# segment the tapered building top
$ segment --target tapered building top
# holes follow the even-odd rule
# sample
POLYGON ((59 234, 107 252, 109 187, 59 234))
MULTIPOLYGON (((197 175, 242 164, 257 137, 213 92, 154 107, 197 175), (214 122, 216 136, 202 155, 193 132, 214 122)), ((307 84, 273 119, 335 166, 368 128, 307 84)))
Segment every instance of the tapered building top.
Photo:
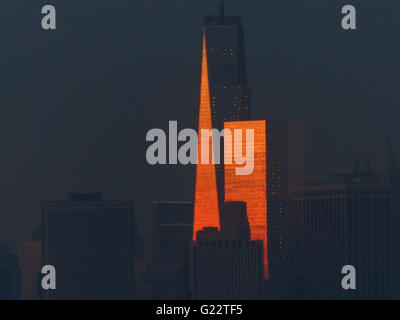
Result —
MULTIPOLYGON (((209 156, 209 164, 203 164, 201 160, 202 156, 202 149, 199 148, 198 153, 198 158, 199 160, 196 169, 195 196, 194 209, 193 240, 196 240, 197 232, 210 227, 217 228, 218 231, 220 227, 218 198, 216 176, 216 169, 214 164, 212 164, 212 160, 209 156)), ((199 125, 198 130, 199 134, 203 129, 212 130, 212 119, 209 89, 209 80, 206 45, 206 36, 204 33, 203 38, 202 69, 201 80, 199 119, 199 125)), ((212 150, 212 139, 210 139, 208 143, 208 150, 212 150)), ((199 147, 201 144, 201 135, 199 135, 199 147)))
MULTIPOLYGON (((250 119, 250 93, 248 89, 245 52, 244 35, 244 30, 239 16, 226 15, 223 1, 221 1, 219 12, 214 16, 205 17, 203 30, 206 40, 207 61, 212 124, 213 128, 223 130, 225 121, 246 121, 250 119)), ((216 164, 216 168, 219 204, 222 206, 224 199, 224 172, 223 165, 216 164)))
MULTIPOLYGON (((247 85, 247 76, 245 58, 244 33, 240 17, 236 16, 225 16, 224 1, 220 1, 219 15, 204 17, 201 92, 199 119, 199 134, 201 129, 224 129, 224 121, 244 121, 250 119, 249 92, 247 85)), ((224 203, 224 170, 222 164, 197 165, 195 212, 194 233, 205 227, 219 227, 218 208, 224 203), (218 200, 215 205, 215 197, 217 193, 218 200)))
POLYGON ((218 15, 214 16, 209 16, 204 18, 204 31, 207 41, 207 54, 211 105, 212 109, 213 123, 214 128, 223 129, 223 121, 244 121, 250 119, 250 105, 249 98, 250 94, 247 85, 247 75, 245 54, 244 33, 243 25, 239 16, 231 16, 225 15, 225 9, 224 2, 221 1, 218 15))

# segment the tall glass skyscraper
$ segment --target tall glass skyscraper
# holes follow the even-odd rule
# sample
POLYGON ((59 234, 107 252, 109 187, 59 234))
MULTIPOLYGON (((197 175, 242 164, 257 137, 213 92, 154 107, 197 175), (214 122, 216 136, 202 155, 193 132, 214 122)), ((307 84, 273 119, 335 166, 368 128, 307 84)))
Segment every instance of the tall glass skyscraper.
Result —
POLYGON ((247 77, 245 56, 244 35, 243 27, 239 16, 225 16, 223 4, 221 4, 219 16, 204 17, 204 33, 206 40, 210 94, 213 123, 213 128, 223 129, 225 121, 242 121, 249 120, 250 115, 249 96, 249 91, 247 87, 247 77))
MULTIPOLYGON (((204 17, 201 90, 199 117, 199 134, 203 128, 210 130, 214 128, 223 130, 225 121, 244 121, 250 118, 249 93, 247 86, 243 27, 239 16, 225 16, 223 3, 221 4, 219 16, 204 17)), ((223 152, 221 152, 221 164, 197 164, 194 218, 194 240, 197 232, 205 227, 214 227, 219 228, 220 224, 219 217, 219 209, 225 201, 224 188, 224 179, 223 152)), ((223 138, 220 143, 223 145, 223 138)), ((199 160, 201 155, 199 150, 199 160)))
MULTIPOLYGON (((223 130, 225 121, 241 121, 248 120, 250 112, 249 103, 249 91, 247 87, 247 81, 245 57, 243 27, 239 16, 225 16, 223 3, 221 4, 219 16, 204 17, 202 68, 199 119, 199 134, 203 128, 210 130, 214 128, 223 130)), ((197 164, 193 237, 196 238, 196 232, 206 227, 214 227, 219 228, 220 224, 219 217, 219 209, 225 201, 224 186, 223 152, 221 152, 221 164, 197 164)))
MULTIPOLYGON (((226 16, 224 12, 224 6, 221 1, 220 11, 218 16, 210 16, 204 18, 204 35, 206 39, 206 43, 208 66, 208 74, 210 93, 210 99, 212 114, 212 127, 221 130, 224 128, 224 121, 245 121, 250 119, 249 91, 247 87, 247 77, 245 53, 244 34, 243 25, 239 16, 226 16)), ((216 164, 216 169, 217 183, 219 206, 222 206, 225 198, 224 193, 224 169, 222 164, 216 164)), ((223 163, 223 151, 221 154, 221 163, 223 163)))

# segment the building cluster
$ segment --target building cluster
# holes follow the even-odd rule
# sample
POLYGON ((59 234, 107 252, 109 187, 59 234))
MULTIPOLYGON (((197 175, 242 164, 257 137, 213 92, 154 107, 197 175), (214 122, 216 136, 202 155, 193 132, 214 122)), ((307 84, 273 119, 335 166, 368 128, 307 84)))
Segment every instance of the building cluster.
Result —
POLYGON ((252 119, 250 104, 251 98, 247 83, 243 24, 238 16, 226 16, 222 6, 219 16, 205 17, 203 30, 202 69, 198 129, 254 129, 254 169, 252 175, 242 176, 235 174, 236 165, 220 163, 198 164, 196 168, 195 194, 192 202, 157 201, 152 204, 155 232, 151 235, 154 253, 145 259, 143 238, 139 236, 132 202, 104 200, 102 194, 70 194, 66 201, 51 201, 43 203, 41 232, 21 244, 16 255, 6 244, 0 244, 0 298, 47 299, 262 299, 270 298, 295 299, 319 298, 334 299, 379 299, 400 297, 400 176, 389 144, 389 171, 385 174, 374 173, 369 163, 358 163, 353 172, 319 180, 306 181, 306 130, 304 121, 285 121, 252 119), (41 265, 54 265, 57 271, 57 290, 44 291, 40 289, 41 265), (342 268, 351 264, 357 269, 357 289, 348 291, 341 288, 342 268))

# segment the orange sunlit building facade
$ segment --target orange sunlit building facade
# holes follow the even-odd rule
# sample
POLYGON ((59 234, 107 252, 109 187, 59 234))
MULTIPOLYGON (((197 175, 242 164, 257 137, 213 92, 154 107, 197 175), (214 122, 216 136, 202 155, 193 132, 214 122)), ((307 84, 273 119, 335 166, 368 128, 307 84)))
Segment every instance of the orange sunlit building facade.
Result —
MULTIPOLYGON (((193 234, 193 240, 196 240, 196 236, 197 232, 207 227, 211 227, 220 228, 219 211, 217 186, 215 165, 210 160, 208 165, 201 162, 201 147, 198 148, 198 164, 196 168, 195 200, 193 234)), ((203 39, 202 68, 200 98, 199 123, 199 146, 201 146, 201 137, 200 132, 204 129, 212 130, 211 104, 210 101, 209 84, 207 58, 206 42, 206 38, 204 34, 203 39)), ((212 139, 209 139, 209 146, 208 150, 212 151, 212 139)), ((210 156, 213 153, 209 152, 210 156)))
MULTIPOLYGON (((247 210, 247 217, 250 228, 250 240, 262 240, 264 248, 264 275, 267 279, 269 274, 267 248, 267 168, 266 121, 250 121, 250 92, 247 87, 247 77, 245 55, 243 26, 239 16, 226 16, 221 6, 220 15, 204 18, 202 57, 200 103, 198 123, 198 163, 196 169, 196 176, 194 210, 193 240, 196 241, 197 232, 207 228, 221 229, 220 214, 225 202, 235 201, 246 202, 247 210), (221 151, 221 164, 213 164, 211 157, 209 163, 204 165, 201 161, 201 129, 211 130, 214 128, 218 130, 227 129, 233 130, 242 129, 243 152, 246 152, 246 129, 254 129, 254 169, 250 175, 236 175, 236 169, 242 165, 236 165, 234 157, 232 164, 227 164, 229 156, 226 149, 227 139, 220 140, 223 147, 221 151)), ((207 143, 208 151, 212 151, 212 137, 207 143)), ((238 141, 233 141, 233 145, 238 141)))
POLYGON ((232 154, 235 159, 235 152, 240 151, 245 154, 249 142, 246 138, 246 130, 254 130, 254 142, 250 148, 254 155, 254 167, 253 172, 249 175, 237 175, 236 169, 239 167, 234 161, 230 164, 225 163, 225 201, 241 201, 247 203, 247 216, 250 228, 250 236, 251 240, 263 240, 264 249, 264 277, 268 279, 267 226, 267 182, 266 135, 266 121, 236 121, 234 122, 225 122, 225 128, 233 132, 238 129, 242 129, 242 137, 241 141, 235 141, 235 135, 232 135, 232 143, 228 143, 225 139, 225 158, 227 158, 227 154, 232 154))
MULTIPOLYGON (((268 279, 267 232, 267 184, 266 121, 250 121, 249 91, 247 87, 247 81, 245 57, 243 28, 240 17, 234 16, 224 16, 223 8, 218 17, 206 17, 204 21, 203 38, 200 101, 198 124, 198 163, 196 169, 194 212, 193 241, 196 241, 197 232, 207 228, 216 228, 220 230, 220 211, 225 202, 232 201, 247 202, 247 216, 250 228, 250 240, 262 240, 264 248, 264 276, 268 279), (254 129, 254 169, 251 175, 236 175, 237 164, 223 164, 227 155, 225 150, 221 150, 221 164, 213 164, 210 151, 209 164, 202 163, 201 136, 201 129, 211 130, 214 128, 219 130, 226 129, 242 129, 244 135, 242 141, 246 142, 245 131, 249 129, 254 129)), ((206 143, 208 150, 212 151, 212 137, 206 143)), ((242 150, 246 150, 246 143, 242 150)), ((226 140, 220 144, 226 144, 226 140)))

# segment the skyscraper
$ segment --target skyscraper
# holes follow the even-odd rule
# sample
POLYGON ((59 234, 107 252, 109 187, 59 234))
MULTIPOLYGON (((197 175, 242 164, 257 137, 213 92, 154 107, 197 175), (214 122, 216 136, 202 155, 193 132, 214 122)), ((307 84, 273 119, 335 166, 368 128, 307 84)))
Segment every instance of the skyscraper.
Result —
POLYGON ((3 242, 0 242, 0 300, 16 300, 20 298, 20 271, 17 257, 12 248, 7 244, 3 242))
MULTIPOLYGON (((243 130, 242 135, 249 129, 254 131, 254 145, 250 148, 254 155, 253 173, 246 175, 237 175, 236 170, 238 164, 225 164, 225 201, 242 201, 247 203, 247 216, 250 228, 250 240, 262 240, 264 249, 264 276, 268 279, 268 257, 267 234, 267 158, 266 131, 266 121, 235 121, 233 122, 225 122, 225 128, 233 131, 239 129, 243 130)), ((234 137, 232 146, 225 145, 225 152, 236 153, 235 144, 239 143, 234 137), (232 147, 235 151, 227 150, 228 147, 232 147)), ((238 151, 247 150, 248 140, 242 137, 238 151)))
POLYGON ((246 215, 246 204, 243 202, 226 202, 224 208, 224 212, 220 231, 216 228, 206 228, 198 232, 197 241, 193 243, 191 253, 191 293, 195 299, 261 299, 263 283, 263 245, 262 241, 250 241, 250 235, 249 224, 246 215))
MULTIPOLYGON (((208 164, 198 162, 196 169, 195 196, 193 238, 195 241, 197 232, 206 227, 215 227, 219 229, 220 225, 219 216, 219 210, 217 184, 215 166, 210 158, 208 164)), ((199 134, 203 129, 212 130, 212 124, 210 98, 209 92, 208 69, 206 43, 206 37, 204 33, 203 38, 203 48, 202 65, 200 107, 199 118, 199 134)), ((212 150, 212 139, 209 140, 208 150, 212 150)), ((198 159, 201 159, 201 151, 199 147, 198 155, 198 159)), ((201 134, 199 140, 201 140, 201 134)))
POLYGON ((176 251, 184 251, 189 248, 190 243, 192 239, 193 223, 193 203, 189 202, 159 201, 153 202, 153 210, 157 220, 158 231, 159 235, 159 245, 171 248, 176 251))
POLYGON ((392 282, 391 259, 391 229, 392 213, 390 187, 389 178, 372 172, 369 167, 347 175, 342 176, 327 182, 318 182, 294 189, 291 194, 290 211, 291 224, 293 229, 293 263, 296 275, 300 281, 299 296, 305 298, 342 298, 385 299, 390 298, 392 282), (345 291, 341 287, 342 276, 340 272, 345 265, 353 265, 356 269, 357 289, 345 291))
MULTIPOLYGON (((210 92, 210 97, 212 121, 213 128, 220 130, 224 128, 224 121, 245 121, 250 119, 250 95, 247 83, 247 75, 245 53, 244 30, 240 16, 226 16, 224 10, 224 4, 221 0, 220 11, 218 16, 209 16, 204 18, 204 34, 206 39, 206 43, 208 67, 208 76, 210 92)), ((217 185, 219 205, 222 206, 225 198, 224 194, 225 190, 224 185, 224 153, 221 151, 221 164, 216 164, 216 169, 217 185)))
MULTIPOLYGON (((302 183, 305 175, 305 123, 300 121, 269 121, 260 120, 256 121, 241 121, 225 122, 225 128, 231 130, 242 129, 242 135, 246 129, 254 129, 254 169, 251 175, 239 176, 235 173, 236 164, 225 164, 225 201, 243 201, 247 203, 247 215, 250 222, 251 240, 262 240, 264 245, 264 256, 265 276, 274 281, 278 294, 283 293, 284 289, 281 283, 288 274, 289 257, 288 200, 289 188, 302 183)), ((242 141, 246 141, 239 150, 245 151, 247 140, 243 136, 242 141)))
POLYGON ((167 299, 183 299, 187 297, 189 292, 189 250, 192 239, 193 225, 193 204, 189 202, 158 201, 153 203, 153 213, 157 221, 158 234, 157 249, 147 269, 146 276, 149 289, 149 293, 152 298, 167 299))
MULTIPOLYGON (((239 16, 225 16, 222 4, 219 16, 205 17, 204 22, 200 110, 199 115, 199 146, 196 182, 193 238, 196 239, 197 232, 205 228, 220 228, 221 219, 220 214, 225 201, 242 201, 247 203, 247 210, 251 239, 264 241, 264 274, 267 279, 270 272, 275 279, 286 273, 286 269, 282 266, 288 264, 288 248, 287 211, 289 187, 301 183, 305 175, 305 159, 304 155, 305 141, 305 127, 303 122, 271 121, 250 121, 249 91, 247 85, 243 27, 239 16), (203 152, 201 131, 216 129, 220 132, 224 128, 229 130, 242 129, 255 129, 255 135, 255 170, 250 176, 236 176, 234 164, 225 164, 226 151, 220 150, 220 161, 215 161, 208 155, 209 164, 201 163, 203 152)), ((226 149, 226 138, 221 134, 219 145, 226 149)), ((213 138, 205 143, 210 151, 213 147, 213 138)), ((214 146, 218 148, 218 143, 214 142, 214 146)))
POLYGON ((306 171, 305 148, 306 141, 305 136, 305 123, 302 121, 293 121, 271 120, 267 122, 267 196, 268 256, 270 279, 270 285, 274 287, 274 293, 278 296, 285 295, 285 289, 284 284, 287 280, 290 262, 289 259, 289 229, 288 212, 289 190, 304 183, 306 171))
POLYGON ((191 259, 191 292, 194 299, 205 299, 209 300, 218 299, 259 299, 262 297, 263 277, 263 246, 262 241, 236 240, 226 240, 218 239, 202 240, 193 243, 191 259))
MULTIPOLYGON (((247 82, 243 27, 239 16, 225 16, 223 3, 221 3, 219 15, 204 17, 201 87, 199 118, 199 136, 202 129, 224 129, 224 121, 241 121, 248 120, 250 116, 249 93, 247 82)), ((219 210, 225 200, 224 191, 224 179, 223 152, 220 152, 221 158, 220 164, 204 164, 198 163, 196 175, 195 208, 193 239, 198 231, 205 227, 220 227, 219 210)), ((212 142, 210 138, 209 150, 212 150, 212 142)), ((202 155, 199 149, 199 160, 202 155)))
POLYGON ((393 287, 393 299, 400 299, 400 172, 398 164, 394 152, 392 145, 391 138, 387 139, 387 171, 389 175, 391 191, 391 209, 392 213, 391 218, 391 228, 392 260, 393 282, 392 289, 393 287))
POLYGON ((127 299, 133 297, 134 257, 134 225, 133 204, 128 201, 104 201, 101 193, 87 194, 80 194, 74 193, 65 201, 52 201, 44 202, 42 206, 43 258, 43 265, 52 265, 56 268, 57 280, 57 289, 46 293, 46 299, 127 299))
POLYGON ((222 2, 218 16, 210 16, 204 18, 204 28, 203 32, 206 40, 208 71, 213 125, 214 128, 223 129, 225 121, 240 121, 249 120, 250 116, 249 95, 249 91, 247 87, 247 77, 243 25, 239 16, 226 16, 224 12, 224 6, 222 2))

